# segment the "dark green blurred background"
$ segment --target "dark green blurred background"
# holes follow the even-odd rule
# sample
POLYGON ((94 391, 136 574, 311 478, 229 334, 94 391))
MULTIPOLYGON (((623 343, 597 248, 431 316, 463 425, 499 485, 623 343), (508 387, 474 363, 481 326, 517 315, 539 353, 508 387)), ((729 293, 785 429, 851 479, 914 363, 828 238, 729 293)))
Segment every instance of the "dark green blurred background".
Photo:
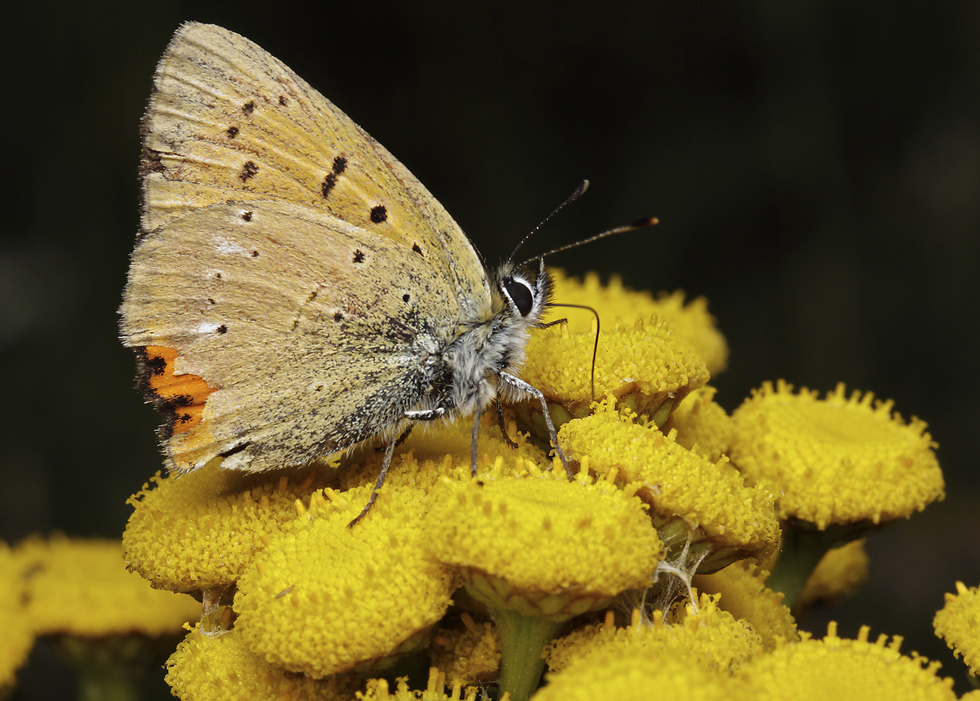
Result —
POLYGON ((0 246, 0 345, 6 397, 0 431, 0 536, 9 540, 57 528, 78 535, 119 536, 130 512, 124 501, 161 467, 153 435, 158 418, 133 390, 133 357, 116 340, 116 312, 137 225, 138 127, 156 60, 181 20, 217 22, 254 40, 293 68, 390 149, 447 207, 489 260, 499 259, 584 177, 592 180, 590 193, 545 228, 529 247, 529 254, 653 213, 663 221, 659 228, 611 239, 553 259, 573 272, 620 273, 631 287, 704 294, 732 348, 729 370, 714 380, 729 411, 764 380, 780 378, 828 391, 838 382, 896 400, 897 410, 929 421, 949 484, 947 501, 871 539, 871 581, 858 597, 807 622, 820 633, 836 617, 845 636, 867 622, 874 633, 904 634, 909 648, 942 660, 945 672, 961 677, 961 666, 931 633, 931 617, 957 579, 980 584, 980 498, 975 453, 980 418, 976 313, 980 240, 980 3, 970 0, 923 3, 844 1, 567 4, 563 3, 335 2, 137 3, 118 2, 20 4, 2 31, 2 242, 0 246))

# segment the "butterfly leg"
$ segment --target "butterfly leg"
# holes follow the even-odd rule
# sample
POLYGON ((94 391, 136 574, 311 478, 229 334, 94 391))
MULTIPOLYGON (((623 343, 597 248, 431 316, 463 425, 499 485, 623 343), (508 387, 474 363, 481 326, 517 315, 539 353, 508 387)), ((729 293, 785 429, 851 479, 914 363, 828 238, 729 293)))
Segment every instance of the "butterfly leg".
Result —
MULTIPOLYGON (((397 440, 389 441, 386 447, 380 473, 367 503, 360 513, 349 523, 347 527, 352 527, 366 515, 376 500, 378 492, 383 485, 393 456, 394 448, 402 442, 408 435, 415 423, 411 423, 397 440)), ((403 418, 413 422, 439 419, 445 414, 445 409, 441 407, 433 409, 405 411, 403 418)))
MULTIPOLYGON (((410 424, 398 437, 395 442, 395 446, 397 447, 403 444, 410 434, 415 424, 410 424)), ((386 450, 386 446, 379 446, 375 448, 376 452, 381 452, 386 450)))
POLYGON ((396 440, 390 440, 386 447, 381 470, 378 478, 367 503, 362 510, 347 526, 351 528, 366 515, 376 500, 379 490, 383 486, 392 458, 394 449, 397 442, 396 440))
POLYGON ((547 426, 551 442, 555 449, 565 469, 570 482, 574 477, 567 460, 562 451, 558 443, 556 430, 552 421, 546 400, 542 392, 533 386, 517 377, 502 371, 499 375, 500 380, 520 391, 535 397, 540 401, 547 426))
POLYGON ((543 323, 537 328, 549 328, 553 326, 561 324, 567 326, 568 319, 563 317, 559 319, 545 323, 543 323))
POLYGON ((507 444, 512 448, 516 449, 520 446, 513 440, 509 436, 506 428, 502 402, 498 394, 496 398, 496 405, 498 418, 498 422, 502 437, 507 444))

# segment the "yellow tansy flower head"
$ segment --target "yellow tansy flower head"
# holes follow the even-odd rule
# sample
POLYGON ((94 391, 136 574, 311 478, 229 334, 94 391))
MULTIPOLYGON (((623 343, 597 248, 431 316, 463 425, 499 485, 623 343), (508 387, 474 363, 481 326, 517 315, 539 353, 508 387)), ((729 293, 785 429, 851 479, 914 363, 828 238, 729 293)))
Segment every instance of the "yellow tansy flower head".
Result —
MULTIPOLYGON (((456 480, 470 480, 471 473, 472 423, 466 419, 453 422, 426 424, 415 427, 402 446, 396 449, 383 488, 392 490, 407 488, 428 492, 446 477, 456 480)), ((501 432, 495 416, 485 415, 479 429, 477 461, 477 476, 509 474, 515 476, 527 474, 531 465, 541 469, 550 468, 551 461, 541 449, 529 442, 526 435, 518 431, 514 421, 507 422, 507 438, 501 432), (516 448, 507 442, 508 437, 515 443, 516 448)), ((363 457, 340 475, 339 486, 343 489, 375 485, 384 458, 380 450, 363 457)))
POLYGON ((500 689, 516 701, 525 701, 537 686, 543 666, 542 651, 566 619, 604 605, 625 590, 646 589, 662 555, 662 546, 639 500, 633 494, 606 483, 595 483, 585 475, 570 483, 563 474, 550 472, 535 476, 463 482, 444 481, 432 494, 433 506, 426 520, 432 555, 458 572, 471 596, 488 607, 501 637, 500 689))
POLYGON ((126 570, 119 541, 74 539, 54 535, 50 540, 33 539, 18 546, 17 553, 21 571, 28 573, 28 612, 39 634, 68 634, 81 637, 95 637, 136 633, 151 636, 171 634, 178 631, 184 622, 198 618, 201 612, 200 604, 188 596, 153 590, 147 582, 126 570))
POLYGON ((784 492, 777 506, 781 518, 793 517, 816 524, 822 530, 832 523, 883 522, 908 516, 944 496, 944 480, 933 450, 935 446, 921 421, 914 419, 908 423, 892 413, 892 402, 873 403, 873 395, 854 393, 848 398, 841 384, 823 400, 806 388, 795 394, 791 386, 781 381, 774 387, 768 382, 733 413, 737 434, 730 453, 731 460, 751 479, 766 479, 784 492))
POLYGON ((26 594, 26 574, 11 548, 0 540, 0 629, 3 633, 0 637, 0 698, 4 698, 5 691, 13 687, 16 672, 26 661, 35 640, 34 627, 23 602, 26 594))
MULTIPOLYGON (((613 276, 606 285, 601 284, 598 274, 588 272, 582 280, 568 276, 561 269, 551 269, 554 281, 554 299, 558 302, 593 307, 598 313, 604 328, 616 326, 618 320, 629 322, 656 316, 666 320, 671 326, 673 333, 695 350, 713 377, 723 371, 727 362, 728 352, 726 341, 716 326, 714 317, 707 311, 707 301, 702 296, 687 303, 683 292, 663 293, 656 297, 646 291, 634 291, 624 287, 621 278, 613 276)), ((550 310, 549 320, 567 317, 569 331, 574 334, 590 334, 593 316, 587 312, 559 308, 550 310)))
POLYGON ((152 478, 156 488, 146 487, 128 500, 134 509, 123 536, 123 549, 130 568, 150 581, 154 587, 175 591, 192 592, 231 586, 235 583, 267 540, 279 531, 283 523, 296 516, 295 500, 299 498, 308 500, 311 492, 323 486, 329 477, 314 471, 303 473, 279 472, 272 474, 252 475, 221 469, 219 459, 186 475, 152 478))
POLYGON ((568 458, 581 461, 583 468, 602 474, 612 473, 625 483, 637 487, 639 496, 649 503, 654 522, 672 558, 685 548, 692 562, 702 557, 700 571, 712 571, 738 559, 751 556, 762 557, 773 549, 779 538, 779 529, 773 506, 773 495, 763 486, 747 486, 739 472, 723 459, 712 462, 678 444, 673 434, 665 435, 655 428, 636 424, 619 414, 607 402, 595 415, 567 423, 560 431, 559 440, 568 458))
POLYGON ((794 604, 794 609, 804 610, 818 604, 827 604, 851 595, 868 579, 869 558, 864 548, 864 540, 860 539, 830 550, 823 557, 807 581, 805 586, 794 604))
POLYGON ((256 699, 276 699, 280 701, 346 701, 352 698, 359 684, 352 679, 335 677, 321 681, 272 666, 244 646, 238 632, 234 630, 218 635, 203 634, 196 626, 179 645, 168 661, 166 679, 174 695, 185 701, 252 701, 256 699))
POLYGON ((494 680, 500 663, 500 641, 498 633, 490 621, 476 621, 466 612, 460 616, 460 626, 451 628, 442 627, 434 638, 429 650, 431 664, 444 674, 449 684, 459 684, 463 685, 485 683, 494 680))
POLYGON ((714 387, 705 386, 692 392, 677 406, 661 429, 665 433, 676 431, 676 442, 682 446, 699 453, 714 462, 721 460, 728 452, 734 438, 735 426, 732 419, 719 404, 714 401, 716 391, 714 387))
POLYGON ((692 663, 687 659, 652 655, 649 649, 631 646, 623 648, 610 646, 571 664, 560 672, 547 674, 547 684, 532 697, 533 701, 594 701, 598 699, 614 699, 618 701, 649 701, 653 699, 683 699, 687 701, 735 701, 758 698, 746 692, 744 683, 711 669, 692 663))
MULTIPOLYGON (((595 359, 594 396, 592 366, 596 338, 596 323, 587 311, 571 310, 566 323, 532 333, 527 348, 527 363, 520 376, 545 394, 556 425, 560 425, 571 418, 588 415, 591 403, 596 399, 613 396, 619 405, 651 417, 660 425, 688 392, 703 385, 709 379, 709 368, 699 350, 699 341, 710 339, 700 347, 717 361, 723 364, 727 350, 701 300, 684 307, 682 294, 663 301, 654 300, 650 294, 626 291, 617 279, 607 287, 600 286, 596 276, 589 276, 584 284, 565 276, 559 271, 556 275, 556 298, 566 303, 588 305, 596 309, 603 324, 595 359)), ((510 407, 521 423, 541 440, 548 440, 548 434, 539 401, 527 400, 510 407)), ((552 310, 551 321, 558 320, 556 310, 552 310)))
POLYGON ((433 495, 434 504, 427 519, 430 547, 436 558, 459 571, 473 596, 523 610, 525 614, 563 619, 603 605, 625 589, 646 588, 659 560, 663 548, 639 500, 632 494, 605 483, 568 482, 563 474, 547 473, 537 477, 499 479, 485 482, 445 482, 433 495))
POLYGON ((973 675, 980 676, 980 587, 967 588, 962 582, 956 582, 957 594, 945 594, 946 605, 936 614, 933 622, 936 633, 945 640, 956 656, 961 656, 973 675))
POLYGON ((720 595, 719 606, 739 620, 749 625, 759 635, 766 650, 772 650, 784 643, 797 641, 799 637, 795 620, 787 606, 783 605, 783 595, 767 588, 764 582, 768 573, 760 570, 753 564, 743 560, 712 574, 695 576, 693 583, 699 592, 720 595))
MULTIPOLYGON (((660 423, 687 393, 705 384, 710 376, 698 354, 673 333, 669 323, 657 316, 603 327, 595 367, 595 398, 614 397, 620 406, 628 407, 637 413, 652 416, 660 423)), ((521 376, 545 395, 559 424, 568 419, 588 415, 592 401, 591 366, 596 332, 573 334, 558 325, 532 334, 527 349, 528 363, 521 376)), ((518 416, 526 421, 528 412, 540 411, 540 403, 529 400, 515 406, 518 416)), ((532 422, 536 434, 540 434, 542 428, 532 422)))
POLYGON ((328 493, 332 503, 323 503, 318 497, 309 510, 285 528, 283 535, 269 544, 239 581, 233 609, 239 614, 236 624, 247 646, 272 664, 318 677, 349 671, 384 668, 401 653, 423 647, 449 605, 455 582, 453 574, 428 556, 423 541, 430 536, 421 528, 426 499, 414 489, 382 490, 372 510, 353 528, 347 526, 368 501, 370 486, 338 494, 328 493))
POLYGON ((953 701, 956 697, 952 690, 952 679, 942 679, 937 676, 938 664, 916 655, 906 656, 899 651, 901 638, 896 636, 890 644, 884 634, 873 643, 868 641, 868 626, 861 627, 857 640, 843 639, 837 636, 836 623, 828 625, 828 635, 822 640, 807 639, 797 644, 781 646, 770 654, 757 657, 740 670, 740 675, 760 697, 775 700, 798 701, 836 699, 886 699, 897 701, 912 699, 927 701, 953 701))
MULTIPOLYGON (((477 701, 480 690, 476 687, 466 687, 459 684, 450 682, 451 690, 448 694, 445 690, 447 682, 444 674, 432 667, 429 676, 426 690, 417 691, 410 689, 407 678, 398 678, 395 683, 395 689, 391 691, 388 681, 383 679, 373 679, 368 681, 365 692, 357 692, 356 697, 357 701, 477 701)), ((486 695, 480 695, 479 699, 486 699, 486 695)))
POLYGON ((573 632, 554 642, 546 651, 547 663, 552 672, 560 671, 573 663, 588 662, 591 657, 617 651, 621 654, 632 654, 633 649, 645 651, 650 664, 665 658, 687 659, 694 665, 707 667, 728 674, 763 649, 761 639, 745 622, 737 620, 729 613, 718 608, 715 598, 702 594, 697 612, 688 604, 677 617, 672 613, 670 622, 666 622, 661 610, 655 611, 650 620, 645 620, 639 610, 634 609, 630 626, 616 627, 611 610, 604 624, 586 626, 573 632))

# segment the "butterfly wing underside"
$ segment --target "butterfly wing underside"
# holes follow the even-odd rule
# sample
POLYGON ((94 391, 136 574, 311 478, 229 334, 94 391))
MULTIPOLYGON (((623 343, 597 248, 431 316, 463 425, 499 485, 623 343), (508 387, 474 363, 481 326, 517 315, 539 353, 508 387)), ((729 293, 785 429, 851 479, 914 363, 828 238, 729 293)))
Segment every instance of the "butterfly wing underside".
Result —
POLYGON ((144 124, 142 231, 133 258, 121 313, 123 343, 141 350, 144 391, 169 417, 162 431, 169 468, 185 472, 223 454, 226 467, 257 471, 299 463, 393 428, 404 410, 418 406, 431 392, 433 354, 451 340, 466 305, 468 315, 490 306, 485 270, 472 246, 445 210, 395 158, 288 68, 252 42, 219 27, 187 23, 178 30, 160 62, 144 124))

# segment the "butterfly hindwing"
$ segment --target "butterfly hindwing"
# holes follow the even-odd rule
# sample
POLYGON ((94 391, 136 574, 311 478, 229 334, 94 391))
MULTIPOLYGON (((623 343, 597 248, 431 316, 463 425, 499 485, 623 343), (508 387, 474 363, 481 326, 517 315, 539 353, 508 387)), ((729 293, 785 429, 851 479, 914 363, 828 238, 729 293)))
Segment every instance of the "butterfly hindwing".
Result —
MULTIPOLYGON (((282 202, 216 204, 188 214, 145 236, 136 248, 122 310, 124 339, 127 345, 175 352, 169 372, 164 367, 161 381, 174 382, 196 376, 206 384, 170 398, 172 413, 164 444, 173 470, 194 469, 216 455, 228 454, 229 467, 259 470, 303 462, 321 453, 352 445, 397 423, 400 414, 425 399, 428 384, 441 370, 426 359, 449 341, 446 328, 428 321, 441 312, 439 297, 446 292, 411 259, 419 255, 406 246, 311 209, 282 202), (200 422, 181 418, 200 403, 200 422), (386 285, 363 285, 363 278, 385 279, 386 285)), ((147 377, 148 389, 157 400, 168 393, 147 377)))

